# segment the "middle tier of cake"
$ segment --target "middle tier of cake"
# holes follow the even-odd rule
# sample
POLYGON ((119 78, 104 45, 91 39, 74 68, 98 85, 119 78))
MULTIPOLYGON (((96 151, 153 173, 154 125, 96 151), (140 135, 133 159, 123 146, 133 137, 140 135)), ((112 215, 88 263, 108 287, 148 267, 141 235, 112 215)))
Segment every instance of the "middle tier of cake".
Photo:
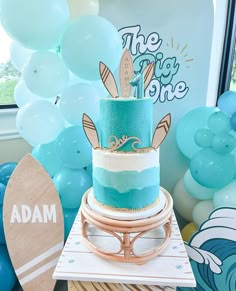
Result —
POLYGON ((94 195, 97 201, 104 205, 110 206, 115 208, 124 209, 140 209, 149 206, 157 200, 159 194, 160 180, 159 151, 157 150, 151 150, 147 152, 139 153, 130 153, 112 152, 100 149, 95 149, 93 152, 93 179, 94 195))

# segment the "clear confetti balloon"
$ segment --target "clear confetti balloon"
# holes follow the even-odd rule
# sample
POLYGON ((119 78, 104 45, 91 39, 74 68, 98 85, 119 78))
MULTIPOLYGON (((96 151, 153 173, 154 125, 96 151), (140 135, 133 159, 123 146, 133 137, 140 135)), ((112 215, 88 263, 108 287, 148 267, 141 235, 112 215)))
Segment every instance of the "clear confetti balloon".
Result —
POLYGON ((236 113, 236 92, 232 91, 226 91, 219 97, 218 102, 217 104, 219 109, 224 112, 229 116, 231 116, 235 111, 236 113))
POLYGON ((190 169, 192 177, 201 185, 208 188, 214 188, 218 189, 223 187, 232 181, 235 173, 235 167, 234 156, 230 154, 225 155, 221 155, 217 153, 211 149, 203 149, 194 155, 190 162, 190 169))
POLYGON ((24 67, 23 76, 25 83, 31 92, 42 97, 49 98, 55 97, 62 92, 66 85, 69 80, 69 72, 67 68, 58 54, 51 52, 35 52, 31 57, 28 62, 24 67))
POLYGON ((228 132, 231 130, 230 119, 225 113, 221 111, 217 111, 210 116, 208 120, 208 126, 211 131, 217 134, 217 133, 228 132))
POLYGON ((197 130, 194 136, 194 139, 196 143, 199 147, 207 148, 211 147, 212 142, 214 135, 211 130, 210 130, 207 128, 202 128, 197 130))

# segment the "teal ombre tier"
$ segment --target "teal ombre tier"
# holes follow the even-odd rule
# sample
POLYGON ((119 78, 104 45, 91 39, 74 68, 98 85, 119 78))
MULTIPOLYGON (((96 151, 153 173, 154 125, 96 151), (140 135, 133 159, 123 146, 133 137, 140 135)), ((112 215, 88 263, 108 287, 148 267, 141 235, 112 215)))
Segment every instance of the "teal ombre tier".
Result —
MULTIPOLYGON (((101 132, 99 133, 101 145, 102 148, 110 148, 109 138, 114 135, 118 139, 122 139, 123 136, 130 137, 136 137, 141 140, 141 144, 136 144, 135 147, 137 148, 150 147, 151 145, 152 134, 153 112, 153 102, 152 98, 145 97, 141 99, 139 99, 132 97, 126 98, 121 97, 117 98, 105 98, 100 100, 100 117, 101 115, 100 124, 101 132)), ((136 139, 131 139, 121 147, 117 150, 128 152, 126 151, 133 151, 132 144, 136 139)))
POLYGON ((126 193, 121 193, 113 188, 109 187, 105 187, 99 183, 94 179, 93 181, 94 193, 96 193, 95 198, 101 203, 105 205, 110 206, 117 208, 134 209, 140 209, 149 205, 155 202, 158 197, 159 191, 159 184, 154 186, 146 187, 140 190, 138 189, 134 189, 130 190, 126 193))

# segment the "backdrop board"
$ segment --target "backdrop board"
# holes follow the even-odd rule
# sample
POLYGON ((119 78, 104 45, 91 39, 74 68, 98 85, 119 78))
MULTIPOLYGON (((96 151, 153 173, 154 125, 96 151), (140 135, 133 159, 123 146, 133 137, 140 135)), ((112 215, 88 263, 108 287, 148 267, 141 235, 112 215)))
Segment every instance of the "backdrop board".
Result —
POLYGON ((134 65, 135 73, 141 72, 147 63, 154 61, 156 64, 154 76, 146 91, 146 96, 152 96, 154 105, 154 127, 164 115, 170 112, 172 116, 172 123, 170 134, 161 147, 161 184, 171 192, 176 182, 183 174, 186 162, 177 149, 175 139, 175 131, 178 120, 187 112, 196 107, 206 105, 209 68, 214 18, 213 0, 207 0, 192 1, 184 0, 146 0, 145 2, 132 0, 115 0, 111 1, 105 0, 100 0, 100 14, 112 22, 119 30, 123 40, 123 47, 128 48, 130 51, 134 60, 134 65))

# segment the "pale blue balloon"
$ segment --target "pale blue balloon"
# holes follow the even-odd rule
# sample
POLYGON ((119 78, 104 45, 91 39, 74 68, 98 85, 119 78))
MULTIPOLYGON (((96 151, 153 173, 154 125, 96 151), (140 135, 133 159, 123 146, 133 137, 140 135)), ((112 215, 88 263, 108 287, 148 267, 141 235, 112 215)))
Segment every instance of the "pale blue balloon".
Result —
POLYGON ((32 102, 38 99, 40 99, 40 96, 37 95, 32 93, 27 87, 25 84, 25 82, 21 79, 17 84, 15 87, 14 92, 14 97, 16 104, 19 108, 27 104, 28 103, 32 102))
POLYGON ((88 16, 82 16, 77 20, 71 23, 71 24, 66 31, 63 37, 61 45, 61 53, 64 60, 70 70, 75 74, 81 78, 89 80, 95 80, 100 79, 99 68, 99 62, 101 61, 107 65, 113 73, 118 67, 122 53, 122 43, 120 35, 114 25, 107 20, 99 16, 90 15, 88 16))
POLYGON ((92 160, 92 153, 91 146, 86 137, 82 127, 80 126, 72 126, 63 130, 58 137, 56 141, 57 145, 57 151, 59 156, 63 162, 66 167, 74 169, 78 169, 83 168, 90 164, 92 160))
POLYGON ((35 52, 31 57, 28 62, 25 66, 23 72, 23 78, 27 86, 33 93, 42 97, 48 98, 55 97, 60 94, 67 84, 69 80, 69 72, 67 68, 58 54, 51 52, 35 52))
POLYGON ((234 156, 230 154, 225 155, 221 155, 217 153, 211 149, 203 149, 194 155, 190 162, 190 169, 192 177, 201 185, 208 188, 214 188, 218 189, 223 187, 232 181, 235 173, 235 167, 234 156))
POLYGON ((21 72, 22 72, 24 67, 28 60, 34 52, 34 51, 24 47, 22 45, 15 41, 13 41, 10 48, 10 58, 11 62, 15 68, 21 72))
POLYGON ((89 84, 82 83, 78 83, 78 84, 67 87, 63 92, 60 99, 59 103, 59 107, 60 111, 66 120, 70 123, 74 125, 82 125, 82 117, 85 112, 94 122, 98 120, 99 116, 99 102, 100 98, 99 91, 93 86, 89 84))
POLYGON ((212 143, 212 149, 218 153, 221 154, 227 154, 229 153, 234 149, 236 145, 236 141, 234 137, 234 136, 229 133, 223 132, 224 133, 220 133, 214 136, 212 143))
POLYGON ((181 118, 177 125, 176 132, 176 139, 178 147, 183 154, 190 159, 194 156, 193 155, 201 149, 195 142, 194 137, 197 130, 206 127, 208 119, 208 117, 217 109, 214 107, 199 107, 190 111, 181 118))
POLYGON ((218 112, 215 112, 211 115, 209 116, 208 121, 208 126, 211 131, 217 134, 219 133, 228 132, 231 130, 230 119, 225 113, 221 111, 216 111, 218 112))
POLYGON ((53 179, 54 184, 59 194, 61 201, 62 207, 65 208, 78 208, 80 207, 81 201, 83 195, 92 185, 92 181, 90 177, 87 172, 83 169, 74 169, 64 168, 55 175, 53 179))
POLYGON ((75 219, 78 213, 79 208, 74 208, 76 209, 63 209, 64 221, 64 235, 65 241, 68 237, 70 232, 75 219))
POLYGON ((184 176, 184 186, 186 190, 189 194, 190 195, 196 199, 201 200, 207 200, 212 199, 213 196, 216 190, 217 189, 212 188, 208 188, 201 185, 192 177, 190 170, 187 170, 184 176))
POLYGON ((234 179, 231 183, 226 186, 215 193, 213 199, 213 203, 215 208, 222 207, 235 207, 236 209, 236 182, 234 179))
POLYGON ((36 146, 36 145, 49 143, 56 139, 59 133, 63 130, 64 126, 64 120, 61 115, 57 107, 53 104, 45 100, 37 100, 27 104, 19 109, 16 119, 16 125, 19 132, 22 137, 28 141, 31 145, 36 146))
POLYGON ((197 130, 194 136, 194 139, 197 145, 200 147, 206 148, 211 147, 212 142, 214 135, 211 130, 210 130, 207 128, 202 128, 197 130))
POLYGON ((32 152, 33 157, 38 160, 48 173, 52 178, 57 172, 63 168, 63 164, 57 153, 56 148, 56 143, 54 140, 53 142, 46 144, 42 144, 35 147, 32 152))
POLYGON ((66 0, 24 0, 23 2, 18 0, 1 0, 0 5, 2 25, 11 37, 22 45, 29 48, 37 50, 46 50, 56 48, 60 43, 63 34, 69 22, 69 10, 66 0))
POLYGON ((236 92, 232 91, 226 91, 219 97, 218 102, 217 104, 220 110, 224 112, 229 116, 231 116, 235 111, 236 113, 236 92))

